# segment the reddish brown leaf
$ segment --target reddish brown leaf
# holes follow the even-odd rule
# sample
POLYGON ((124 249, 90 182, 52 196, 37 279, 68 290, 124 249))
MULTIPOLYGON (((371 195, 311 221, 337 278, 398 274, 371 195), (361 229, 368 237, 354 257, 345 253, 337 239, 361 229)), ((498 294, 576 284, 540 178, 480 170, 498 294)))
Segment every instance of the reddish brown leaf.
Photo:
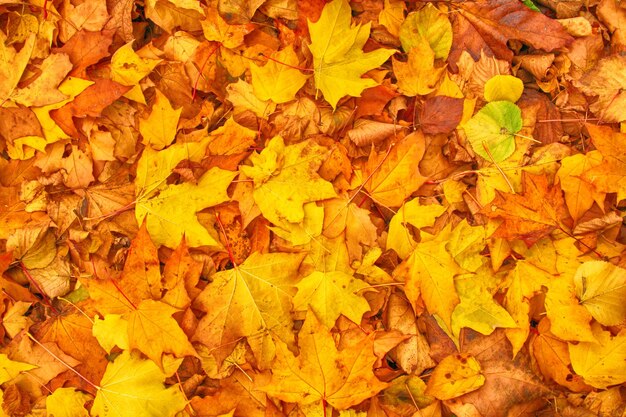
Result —
POLYGON ((87 88, 72 101, 59 109, 51 111, 50 114, 57 124, 69 135, 73 137, 77 137, 81 136, 74 123, 73 118, 82 118, 87 116, 96 117, 107 107, 132 88, 124 86, 108 79, 97 79, 95 83, 87 88))
POLYGON ((457 127, 461 120, 463 111, 463 99, 444 96, 436 96, 427 99, 421 109, 419 121, 424 133, 429 134, 450 133, 457 127))
POLYGON ((511 61, 514 54, 506 44, 511 40, 517 40, 525 43, 537 49, 541 49, 550 52, 566 46, 574 40, 560 24, 537 12, 533 11, 522 3, 517 1, 503 0, 456 1, 454 5, 458 7, 459 13, 454 14, 455 18, 453 22, 454 40, 448 62, 454 65, 463 50, 467 51, 477 60, 480 56, 480 51, 485 50, 488 55, 511 61))

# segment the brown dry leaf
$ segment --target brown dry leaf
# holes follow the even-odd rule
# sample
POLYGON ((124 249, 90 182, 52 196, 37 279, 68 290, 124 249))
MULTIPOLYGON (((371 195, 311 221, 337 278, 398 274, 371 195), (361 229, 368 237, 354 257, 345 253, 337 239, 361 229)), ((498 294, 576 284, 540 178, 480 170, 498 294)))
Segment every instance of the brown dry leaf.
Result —
MULTIPOLYGON (((530 357, 526 354, 519 355, 511 361, 511 349, 503 330, 496 330, 492 335, 485 337, 468 331, 465 338, 466 344, 462 350, 466 353, 471 355, 480 363, 485 380, 484 384, 480 389, 458 398, 461 403, 472 404, 483 417, 493 417, 505 415, 517 407, 531 404, 545 395, 549 395, 550 391, 546 386, 532 371, 530 365, 530 357)), ((538 404, 544 404, 541 400, 538 404)))
POLYGON ((626 115, 623 110, 626 106, 626 93, 623 92, 626 87, 626 58, 619 55, 614 55, 602 59, 587 73, 579 80, 580 87, 586 95, 598 98, 590 106, 590 108, 602 122, 620 122, 626 120, 626 115))
POLYGON ((463 50, 469 51, 474 58, 479 58, 482 49, 489 55, 511 62, 514 53, 507 47, 507 41, 516 40, 526 43, 537 49, 542 49, 548 52, 565 47, 574 40, 568 35, 563 26, 541 14, 532 10, 520 2, 512 2, 505 0, 479 0, 468 2, 460 2, 455 4, 458 8, 459 12, 453 22, 453 29, 455 37, 449 59, 450 62, 455 62, 463 50))

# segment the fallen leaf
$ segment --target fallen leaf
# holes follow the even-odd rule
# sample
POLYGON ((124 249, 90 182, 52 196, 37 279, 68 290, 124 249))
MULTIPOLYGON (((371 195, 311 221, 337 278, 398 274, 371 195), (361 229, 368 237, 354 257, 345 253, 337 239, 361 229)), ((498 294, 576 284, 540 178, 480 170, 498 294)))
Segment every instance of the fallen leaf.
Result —
POLYGON ((125 350, 108 367, 101 381, 90 414, 102 417, 121 417, 130 414, 139 417, 168 416, 176 413, 185 407, 186 401, 178 387, 173 386, 168 388, 164 386, 165 375, 152 361, 143 359, 125 350))
POLYGON ((259 99, 264 101, 271 100, 275 103, 283 103, 288 102, 294 99, 296 94, 305 83, 308 77, 295 68, 299 64, 299 60, 292 47, 288 47, 272 55, 263 68, 251 63, 252 84, 255 94, 259 99))
POLYGON ((364 337, 361 341, 339 351, 330 333, 315 317, 314 313, 308 312, 303 326, 300 330, 299 339, 300 354, 296 357, 283 342, 277 342, 277 360, 273 368, 271 383, 260 388, 271 396, 286 402, 298 403, 305 406, 312 406, 321 413, 326 403, 339 410, 347 409, 376 394, 388 385, 375 378, 371 368, 376 359, 373 353, 373 336, 364 337))
POLYGON ((311 37, 309 48, 314 59, 313 63, 315 84, 334 109, 341 98, 347 95, 358 97, 365 88, 372 87, 378 84, 373 79, 361 77, 368 71, 379 66, 395 53, 395 50, 380 49, 365 53, 362 49, 369 35, 370 29, 369 25, 352 27, 350 23, 351 19, 349 3, 344 0, 334 0, 325 6, 318 21, 314 23, 309 22, 308 26, 311 37))
POLYGON ((613 337, 608 331, 603 331, 598 325, 594 325, 593 330, 594 336, 597 342, 583 342, 576 344, 569 343, 568 345, 573 369, 578 375, 582 376, 585 382, 596 388, 605 389, 610 386, 620 384, 626 381, 626 365, 623 359, 626 355, 626 332, 622 331, 613 337))
POLYGON ((592 96, 597 96, 597 100, 593 102, 590 107, 593 112, 604 122, 618 122, 626 120, 623 109, 626 105, 626 95, 622 92, 626 85, 626 72, 624 68, 626 64, 626 59, 618 55, 608 57, 604 58, 595 65, 592 70, 585 74, 579 81, 581 88, 585 94, 592 96))
POLYGON ((184 235, 189 246, 193 247, 204 246, 218 246, 218 243, 205 227, 198 221, 196 213, 204 209, 229 200, 226 190, 237 173, 216 168, 212 168, 199 179, 197 184, 187 183, 167 186, 158 196, 138 199, 135 212, 138 223, 142 223, 145 219, 150 236, 157 245, 164 245, 171 248, 178 247, 184 235), (187 202, 183 205, 179 204, 181 199, 187 202))
POLYGON ((363 173, 366 180, 365 187, 370 197, 377 203, 387 207, 398 207, 428 179, 419 173, 419 168, 415 162, 422 159, 425 149, 423 135, 418 131, 406 136, 387 152, 380 153, 372 152, 364 168, 363 173))
POLYGON ((220 364, 231 352, 235 342, 245 336, 260 364, 267 366, 272 360, 275 354, 275 345, 280 340, 293 346, 292 319, 287 313, 291 308, 291 297, 295 292, 295 286, 298 276, 297 272, 303 257, 298 254, 276 253, 262 254, 254 253, 241 264, 230 270, 213 275, 213 281, 195 300, 196 307, 207 313, 200 321, 192 340, 201 342, 210 348, 220 364))
POLYGON ((425 393, 433 396, 439 399, 444 400, 455 398, 479 388, 486 382, 479 362, 473 357, 467 354, 457 354, 446 357, 435 368, 430 376, 425 393))
POLYGON ((522 175, 523 195, 497 192, 497 196, 490 204, 483 209, 483 213, 489 217, 502 219, 503 223, 499 226, 493 236, 509 239, 522 239, 527 245, 531 245, 554 230, 562 227, 563 222, 567 217, 567 210, 558 184, 550 186, 544 176, 538 176, 524 172, 522 175), (508 217, 506 213, 515 213, 515 218, 508 217))
POLYGON ((609 326, 617 325, 626 319, 626 308, 621 301, 626 295, 626 270, 609 263, 601 261, 590 261, 582 264, 578 269, 574 277, 574 281, 576 288, 576 292, 581 304, 586 308, 597 321, 604 325, 609 326))
POLYGON ((486 160, 496 163, 502 162, 512 155, 515 150, 515 135, 522 129, 522 117, 521 110, 514 104, 508 101, 494 101, 489 103, 482 108, 468 121, 461 126, 467 135, 467 139, 471 146, 473 151, 486 160))
POLYGON ((303 203, 332 198, 336 195, 331 183, 324 180, 317 173, 327 153, 327 149, 311 141, 304 141, 296 145, 285 145, 282 137, 277 136, 272 139, 260 154, 256 153, 249 157, 254 166, 241 165, 240 169, 245 175, 253 179, 255 184, 254 199, 264 216, 272 223, 279 224, 283 221, 294 223, 301 223, 304 219, 303 203))
POLYGON ((582 175, 582 179, 592 183, 600 192, 616 192, 618 200, 626 199, 626 165, 622 159, 625 150, 624 147, 626 142, 624 140, 625 134, 615 132, 607 126, 586 125, 588 130, 596 147, 602 155, 602 163, 588 170, 582 175))
POLYGON ((157 89, 156 92, 156 97, 148 117, 139 121, 139 129, 142 135, 144 144, 149 145, 156 150, 161 150, 172 143, 175 138, 182 107, 176 110, 172 108, 170 103, 166 96, 157 89))
POLYGON ((57 417, 88 417, 89 413, 85 407, 85 403, 91 399, 91 396, 81 392, 73 388, 57 388, 51 395, 46 398, 46 410, 48 414, 57 417))
POLYGON ((450 62, 455 62, 463 50, 469 51, 474 58, 478 58, 483 49, 491 56, 510 61, 514 55, 507 45, 507 41, 516 40, 526 43, 537 49, 541 49, 549 52, 568 45, 574 40, 567 33, 562 25, 531 9, 519 2, 510 2, 506 0, 481 0, 474 2, 461 2, 457 4, 459 12, 453 23, 455 38, 459 41, 453 44, 450 58, 450 62))

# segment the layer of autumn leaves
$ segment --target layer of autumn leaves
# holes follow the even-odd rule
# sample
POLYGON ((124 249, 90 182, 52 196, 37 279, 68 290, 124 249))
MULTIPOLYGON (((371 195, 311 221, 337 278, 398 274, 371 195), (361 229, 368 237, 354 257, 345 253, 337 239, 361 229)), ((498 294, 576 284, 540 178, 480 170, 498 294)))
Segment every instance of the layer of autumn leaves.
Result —
POLYGON ((0 185, 0 266, 2 287, 1 416, 370 416, 619 416, 624 412, 626 372, 626 264, 623 214, 626 195, 626 33, 626 7, 618 0, 567 1, 493 0, 427 2, 322 0, 302 2, 287 0, 208 1, 2 0, 0 4, 0 185))

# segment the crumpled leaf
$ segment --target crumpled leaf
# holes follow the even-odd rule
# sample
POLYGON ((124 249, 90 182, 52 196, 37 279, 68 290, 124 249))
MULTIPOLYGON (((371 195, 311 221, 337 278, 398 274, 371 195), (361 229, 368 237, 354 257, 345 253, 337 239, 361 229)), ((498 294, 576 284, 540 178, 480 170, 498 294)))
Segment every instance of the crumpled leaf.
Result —
POLYGON ((626 93, 623 92, 626 88, 626 57, 618 55, 614 55, 602 59, 594 66, 592 70, 585 74, 579 81, 581 88, 585 94, 599 97, 590 106, 591 110, 604 122, 620 122, 626 120, 626 114, 623 109, 626 108, 626 93))
POLYGON ((512 40, 518 40, 528 44, 535 48, 550 52, 566 46, 574 40, 558 22, 528 8, 520 2, 504 0, 479 0, 475 1, 464 1, 455 3, 459 11, 454 25, 455 41, 449 58, 455 63, 463 50, 469 51, 475 59, 479 58, 481 50, 485 50, 487 55, 510 61, 515 53, 508 48, 507 41, 512 40))
POLYGON ((331 334, 310 310, 299 333, 298 343, 301 353, 296 357, 283 342, 277 342, 277 354, 276 361, 272 369, 272 378, 270 383, 259 388, 275 398, 288 402, 297 403, 304 406, 312 406, 321 413, 322 401, 339 410, 347 409, 376 394, 388 385, 376 379, 371 369, 376 359, 373 353, 373 335, 365 336, 339 351, 331 334))
POLYGON ((315 86, 323 93, 324 97, 331 105, 335 109, 339 100, 346 95, 358 97, 365 88, 372 87, 378 84, 373 79, 367 78, 361 78, 366 72, 379 66, 387 60, 395 51, 381 48, 365 53, 362 49, 369 36, 371 24, 351 26, 351 10, 347 0, 334 0, 325 6, 318 21, 314 23, 309 22, 308 26, 311 37, 309 48, 313 56, 315 86))
POLYGON ((164 382, 166 375, 150 360, 141 359, 128 351, 125 351, 109 364, 101 381, 91 411, 91 415, 102 417, 125 417, 131 415, 138 417, 170 417, 185 407, 187 401, 177 386, 165 387, 164 382))

